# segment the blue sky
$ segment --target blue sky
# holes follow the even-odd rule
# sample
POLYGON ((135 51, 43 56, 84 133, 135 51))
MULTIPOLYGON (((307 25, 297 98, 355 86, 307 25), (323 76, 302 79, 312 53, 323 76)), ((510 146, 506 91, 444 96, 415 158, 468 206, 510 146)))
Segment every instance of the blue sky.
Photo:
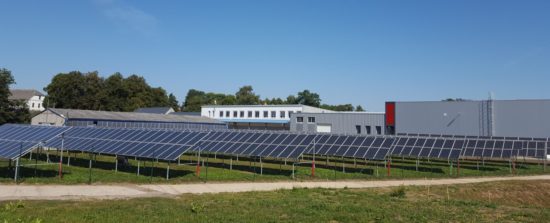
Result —
POLYGON ((98 71, 104 76, 117 72, 143 75, 152 86, 160 86, 175 94, 181 101, 189 88, 233 94, 241 85, 252 85, 262 97, 285 97, 304 89, 309 89, 320 94, 324 103, 335 104, 351 103, 363 105, 369 111, 382 111, 384 101, 437 100, 448 98, 486 99, 491 91, 497 99, 538 98, 550 98, 550 1, 464 0, 371 1, 363 0, 197 0, 149 1, 105 0, 85 1, 56 0, 50 1, 0 0, 0 66, 12 70, 17 82, 17 87, 42 89, 56 73, 74 71, 98 71))

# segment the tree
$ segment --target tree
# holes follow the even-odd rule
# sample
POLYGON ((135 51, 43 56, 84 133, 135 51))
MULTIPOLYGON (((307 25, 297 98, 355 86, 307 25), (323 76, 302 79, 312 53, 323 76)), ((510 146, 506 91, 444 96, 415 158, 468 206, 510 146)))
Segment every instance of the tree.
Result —
POLYGON ((334 111, 353 111, 355 110, 354 106, 350 104, 336 105, 330 105, 324 104, 320 106, 321 108, 334 111))
POLYGON ((177 112, 180 110, 179 107, 179 103, 176 97, 171 92, 168 97, 168 100, 169 106, 177 112))
POLYGON ((286 104, 297 104, 298 102, 297 103, 297 98, 293 95, 289 95, 286 99, 286 104))
POLYGON ((169 102, 169 97, 164 89, 159 87, 155 88, 151 87, 142 76, 134 75, 124 78, 120 73, 116 73, 105 79, 99 76, 98 72, 81 73, 80 71, 74 71, 67 73, 60 73, 53 77, 51 83, 43 89, 48 93, 47 106, 50 107, 76 109, 118 111, 133 111, 138 108, 147 107, 160 107, 171 106, 169 102))
POLYGON ((357 112, 365 112, 365 111, 361 105, 358 105, 355 110, 357 112))
POLYGON ((236 99, 236 103, 240 105, 255 105, 259 104, 260 100, 259 99, 260 97, 253 92, 253 87, 249 85, 240 88, 238 92, 235 95, 236 99))
POLYGON ((15 80, 10 71, 4 68, 0 68, 0 124, 9 123, 28 123, 30 120, 30 113, 25 102, 23 101, 19 101, 9 100, 9 97, 11 94, 9 87, 10 85, 15 84, 15 80))
POLYGON ((206 103, 205 98, 206 95, 205 92, 193 89, 190 89, 187 94, 182 109, 182 111, 189 112, 200 112, 201 108, 201 106, 205 104, 206 103))
POLYGON ((305 90, 303 91, 298 93, 298 95, 296 98, 296 102, 299 104, 311 106, 316 107, 320 107, 321 103, 321 100, 319 94, 311 92, 309 90, 305 90))

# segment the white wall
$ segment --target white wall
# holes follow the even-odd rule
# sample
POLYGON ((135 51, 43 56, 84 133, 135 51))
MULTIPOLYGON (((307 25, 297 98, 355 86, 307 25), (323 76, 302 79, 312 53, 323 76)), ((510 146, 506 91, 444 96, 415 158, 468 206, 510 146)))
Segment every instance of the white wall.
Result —
POLYGON ((290 121, 290 117, 289 112, 296 113, 301 113, 304 107, 300 106, 252 106, 248 107, 242 106, 221 106, 213 107, 210 106, 206 107, 202 107, 201 112, 201 116, 208 117, 216 119, 233 120, 273 120, 290 121), (264 118, 264 112, 268 111, 268 116, 264 118), (275 117, 272 117, 272 112, 276 112, 275 117), (223 111, 223 116, 220 116, 220 111, 223 111), (241 117, 241 112, 244 112, 244 117, 241 117), (249 112, 252 112, 252 116, 249 118, 249 112), (256 112, 259 112, 259 117, 256 117, 256 112), (281 112, 284 112, 284 117, 281 117, 281 112), (237 113, 237 117, 234 117, 235 110, 237 113), (227 117, 227 112, 229 112, 229 117, 227 117))
POLYGON ((44 111, 45 109, 43 104, 44 100, 44 96, 33 96, 32 98, 27 101, 27 105, 30 111, 44 111))

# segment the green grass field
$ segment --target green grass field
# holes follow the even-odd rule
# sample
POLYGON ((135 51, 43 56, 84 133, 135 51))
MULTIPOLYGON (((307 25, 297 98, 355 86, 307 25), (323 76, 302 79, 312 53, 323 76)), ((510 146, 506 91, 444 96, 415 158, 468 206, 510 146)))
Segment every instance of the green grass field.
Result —
POLYGON ((231 193, 199 195, 184 195, 172 198, 149 198, 107 201, 36 201, 0 202, 0 222, 168 222, 342 222, 547 222, 550 217, 550 181, 508 181, 450 186, 389 188, 379 189, 298 189, 267 192, 231 193))
MULTIPOLYGON (((139 184, 152 183, 182 183, 222 181, 281 181, 296 180, 300 181, 331 180, 374 180, 411 178, 433 178, 456 177, 519 175, 544 174, 543 164, 518 160, 512 172, 508 161, 461 161, 459 171, 455 162, 452 167, 447 161, 435 160, 420 160, 417 171, 416 160, 412 159, 393 158, 391 165, 391 172, 388 178, 384 162, 380 162, 337 158, 317 157, 315 177, 311 177, 311 163, 304 163, 296 166, 294 178, 292 162, 288 161, 285 166, 284 161, 271 159, 260 161, 241 157, 237 162, 236 157, 210 156, 201 158, 204 162, 200 170, 200 176, 195 176, 196 166, 196 156, 182 156, 181 165, 176 163, 140 161, 140 172, 138 176, 138 162, 133 159, 129 159, 130 166, 120 167, 115 172, 115 156, 96 156, 92 163, 91 178, 92 183, 135 183, 139 184), (169 180, 166 180, 167 165, 170 165, 169 180)), ((39 162, 35 160, 36 156, 32 160, 27 156, 21 159, 21 179, 18 183, 29 184, 88 184, 90 177, 89 164, 90 154, 72 153, 69 166, 66 152, 63 167, 64 176, 62 180, 58 178, 58 158, 53 152, 50 156, 51 163, 47 163, 45 155, 40 156, 39 162)), ((0 162, 0 183, 14 184, 14 169, 8 169, 8 162, 0 162)))

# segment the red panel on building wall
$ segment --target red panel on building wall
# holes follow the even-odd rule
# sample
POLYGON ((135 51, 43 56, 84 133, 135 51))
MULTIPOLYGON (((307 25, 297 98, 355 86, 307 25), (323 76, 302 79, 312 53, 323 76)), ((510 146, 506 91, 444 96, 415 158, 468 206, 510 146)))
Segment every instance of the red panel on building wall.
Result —
POLYGON ((385 113, 386 121, 386 126, 395 126, 395 102, 386 102, 386 115, 385 113))

